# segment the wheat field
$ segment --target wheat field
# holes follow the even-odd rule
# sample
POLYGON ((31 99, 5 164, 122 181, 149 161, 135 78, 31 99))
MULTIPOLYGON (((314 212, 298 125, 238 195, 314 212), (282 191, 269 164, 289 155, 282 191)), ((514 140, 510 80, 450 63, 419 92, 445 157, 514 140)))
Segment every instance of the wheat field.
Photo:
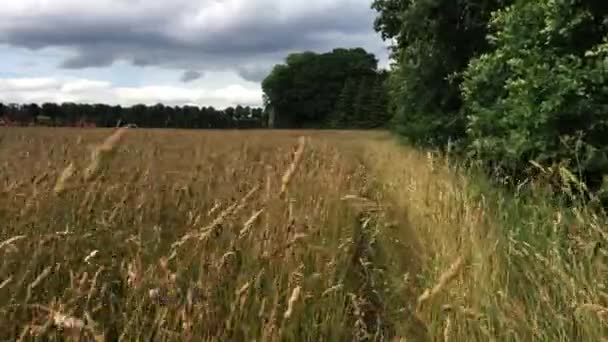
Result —
POLYGON ((606 337, 608 310, 605 218, 580 208, 563 207, 538 199, 509 199, 476 188, 469 173, 443 157, 402 147, 385 132, 279 131, 78 130, 72 129, 17 128, 0 130, 0 340, 145 341, 435 341, 459 341, 600 340, 606 337))

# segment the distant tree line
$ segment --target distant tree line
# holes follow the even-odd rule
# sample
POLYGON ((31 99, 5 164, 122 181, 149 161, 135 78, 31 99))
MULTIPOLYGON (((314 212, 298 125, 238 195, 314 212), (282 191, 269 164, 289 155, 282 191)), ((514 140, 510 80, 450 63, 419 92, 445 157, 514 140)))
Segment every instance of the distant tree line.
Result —
POLYGON ((608 0, 374 0, 372 6, 378 13, 374 28, 393 43, 393 65, 389 82, 389 97, 395 131, 414 144, 436 148, 451 146, 471 160, 478 161, 496 175, 518 182, 542 170, 561 170, 557 176, 583 180, 590 189, 608 191, 608 0))
POLYGON ((378 61, 375 56, 361 48, 347 49, 339 48, 327 53, 320 54, 312 52, 294 53, 287 56, 285 63, 277 65, 262 83, 264 108, 257 108, 238 106, 219 110, 212 107, 154 105, 150 106, 140 104, 129 107, 113 106, 102 104, 53 103, 35 104, 0 104, 0 125, 30 125, 96 127, 112 127, 130 124, 145 128, 243 129, 248 128, 310 128, 365 129, 386 127, 390 120, 388 88, 389 71, 378 69, 378 61))
POLYGON ((388 100, 386 85, 388 78, 388 71, 378 70, 378 62, 375 56, 360 48, 353 49, 335 49, 331 52, 319 54, 312 52, 294 53, 287 56, 284 64, 277 64, 262 83, 265 104, 275 128, 375 128, 384 126, 389 122, 388 100))
POLYGON ((118 125, 132 124, 145 128, 188 128, 211 129, 233 129, 262 128, 267 126, 267 120, 262 108, 243 107, 243 106, 230 107, 220 110, 210 107, 186 106, 167 106, 160 104, 151 106, 141 105, 126 107, 101 104, 52 103, 19 105, 19 104, 0 104, 0 119, 6 124, 16 125, 77 126, 114 127, 118 125))

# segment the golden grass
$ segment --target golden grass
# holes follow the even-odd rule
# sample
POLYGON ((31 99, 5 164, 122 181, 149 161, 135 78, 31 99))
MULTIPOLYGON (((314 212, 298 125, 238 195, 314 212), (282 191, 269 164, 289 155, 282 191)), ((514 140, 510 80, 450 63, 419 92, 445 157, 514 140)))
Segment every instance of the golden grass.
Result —
MULTIPOLYGON (((209 132, 125 130, 16 129, 2 130, 0 220, 3 224, 0 239, 0 339, 63 338, 149 340, 351 340, 367 336, 386 337, 393 335, 383 301, 369 299, 371 291, 385 292, 383 283, 367 285, 379 277, 370 263, 363 264, 368 256, 363 235, 377 227, 360 225, 378 215, 353 208, 341 198, 347 195, 374 196, 365 167, 352 152, 342 152, 333 136, 315 132, 209 132)), ((360 136, 354 133, 340 137, 352 141, 360 136)))
POLYGON ((323 341, 384 340, 407 341, 444 340, 459 341, 600 340, 606 336, 608 309, 605 219, 584 207, 565 207, 536 196, 510 196, 483 186, 483 180, 456 168, 444 158, 399 146, 389 135, 383 132, 102 130, 48 129, 0 129, 0 340, 148 340, 323 341))

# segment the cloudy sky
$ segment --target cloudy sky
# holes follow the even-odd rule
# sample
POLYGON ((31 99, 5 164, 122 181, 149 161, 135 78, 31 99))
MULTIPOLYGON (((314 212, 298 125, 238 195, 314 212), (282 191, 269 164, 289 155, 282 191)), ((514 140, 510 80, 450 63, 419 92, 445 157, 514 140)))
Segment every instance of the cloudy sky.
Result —
POLYGON ((5 0, 0 8, 0 102, 98 102, 127 105, 138 103, 193 104, 223 107, 230 105, 261 105, 260 82, 274 64, 281 61, 289 52, 308 50, 323 52, 338 47, 363 47, 377 55, 383 65, 387 64, 386 46, 372 28, 374 13, 370 8, 370 0, 67 0, 5 0))

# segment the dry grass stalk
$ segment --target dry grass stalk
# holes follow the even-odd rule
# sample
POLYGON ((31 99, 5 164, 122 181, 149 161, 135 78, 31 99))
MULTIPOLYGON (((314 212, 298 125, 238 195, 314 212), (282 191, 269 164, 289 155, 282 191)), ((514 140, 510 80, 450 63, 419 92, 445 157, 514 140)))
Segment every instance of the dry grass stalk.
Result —
POLYGON ((221 206, 221 204, 219 203, 215 203, 213 207, 211 208, 207 214, 207 216, 210 216, 214 214, 221 206))
POLYGON ((99 144, 98 150, 105 152, 109 152, 113 150, 126 134, 129 129, 127 127, 123 127, 117 130, 104 141, 100 146, 99 144))
POLYGON ((225 222, 227 218, 241 211, 245 206, 254 194, 260 189, 260 185, 256 185, 237 203, 233 204, 222 212, 220 214, 213 222, 202 229, 202 233, 198 237, 203 240, 209 237, 219 227, 225 222))
POLYGON ((6 286, 13 280, 13 276, 9 276, 9 277, 0 283, 0 289, 2 289, 6 286))
POLYGON ((301 291, 301 287, 297 286, 293 291, 288 301, 288 307, 284 314, 284 318, 287 319, 291 318, 295 305, 297 302, 300 296, 301 291))
POLYGON ((232 215, 236 214, 243 209, 254 194, 260 189, 260 185, 256 185, 237 203, 233 204, 221 212, 211 223, 204 227, 200 231, 192 231, 186 234, 180 239, 172 244, 173 254, 174 256, 177 249, 189 240, 197 238, 201 241, 206 240, 215 233, 218 228, 232 215))
POLYGON ((32 290, 36 288, 43 280, 51 274, 52 267, 48 266, 41 273, 29 286, 29 289, 32 290))
POLYGON ((272 251, 268 251, 262 256, 265 258, 274 258, 284 253, 290 248, 299 242, 305 239, 309 235, 301 233, 298 233, 284 244, 285 245, 281 245, 274 250, 272 251))
POLYGON ((458 276, 463 269, 465 264, 465 261, 463 257, 458 257, 452 264, 448 270, 441 274, 438 281, 434 287, 425 291, 418 299, 418 309, 420 309, 424 303, 428 302, 444 289, 450 282, 458 276))
POLYGON ((261 209, 256 212, 244 223, 244 227, 243 228, 239 233, 239 238, 242 238, 247 234, 264 211, 264 209, 261 209))
POLYGON ((42 326, 28 326, 27 329, 22 336, 21 341, 29 333, 33 333, 39 337, 42 337, 43 335, 49 328, 54 327, 65 334, 65 336, 68 340, 79 341, 84 337, 88 341, 92 341, 101 342, 105 341, 104 334, 96 332, 95 325, 89 314, 85 312, 88 323, 83 320, 62 312, 63 305, 59 304, 58 309, 54 309, 40 305, 32 305, 32 307, 40 309, 48 313, 48 321, 42 326))
POLYGON ((265 192, 265 196, 266 200, 269 200, 272 196, 272 187, 273 181, 272 183, 273 177, 273 167, 270 165, 266 165, 265 168, 265 176, 266 178, 265 183, 266 187, 265 192))
POLYGON ((355 195, 346 195, 341 198, 341 200, 346 202, 350 204, 353 208, 359 211, 366 212, 375 212, 381 209, 379 205, 375 202, 367 198, 355 195))
POLYGON ((73 163, 71 161, 70 163, 63 171, 58 179, 54 188, 54 192, 58 195, 62 193, 66 190, 66 186, 69 181, 73 176, 75 173, 76 169, 73 163))
POLYGON ((328 296, 330 294, 336 292, 340 290, 344 287, 343 284, 337 284, 339 285, 335 285, 329 288, 322 293, 322 297, 328 296))
POLYGON ((444 342, 449 342, 450 340, 450 334, 452 326, 452 320, 451 316, 448 315, 445 325, 443 333, 443 338, 444 342))
POLYGON ((135 259, 135 260, 129 263, 127 267, 127 281, 128 285, 135 289, 139 288, 142 282, 143 278, 143 267, 139 259, 135 259))
POLYGON ((237 298, 239 298, 245 294, 249 289, 251 285, 251 282, 247 282, 240 288, 239 289, 236 293, 237 298))
POLYGON ((98 250, 94 250, 90 253, 84 258, 84 262, 87 263, 89 263, 99 252, 98 250))
POLYGON ((0 243, 0 250, 1 250, 6 247, 11 245, 17 241, 24 239, 28 236, 25 235, 19 235, 21 236, 16 236, 4 241, 0 243))
POLYGON ((83 320, 70 316, 64 314, 59 312, 53 312, 51 317, 54 325, 58 327, 63 329, 74 330, 81 330, 85 328, 85 323, 83 320))
POLYGON ((92 154, 91 161, 87 168, 84 171, 84 180, 89 181, 96 177, 108 161, 109 156, 110 156, 118 144, 127 133, 128 129, 123 127, 117 130, 104 141, 104 142, 93 149, 92 154))
POLYGON ((469 319, 475 320, 479 320, 483 318, 484 316, 478 312, 474 311, 473 309, 461 306, 453 307, 454 306, 447 304, 449 305, 443 305, 442 307, 442 311, 448 314, 455 312, 459 314, 461 314, 469 319))
POLYGON ((211 231, 219 226, 231 215, 237 212, 244 207, 244 206, 253 195, 259 190, 259 186, 256 186, 246 194, 240 201, 240 203, 236 203, 227 208, 219 214, 217 218, 213 222, 202 229, 204 231, 211 231))
POLYGON ((49 173, 47 172, 44 173, 36 177, 33 182, 33 185, 39 185, 49 177, 49 173))
POLYGON ((305 137, 300 137, 298 146, 294 156, 294 159, 283 176, 282 179, 282 184, 281 188, 280 195, 286 194, 289 185, 303 157, 306 145, 306 141, 305 137))
POLYGON ((608 322, 608 308, 605 307, 597 304, 584 304, 580 306, 580 310, 585 310, 591 312, 592 312, 597 315, 597 317, 606 322, 608 322))

